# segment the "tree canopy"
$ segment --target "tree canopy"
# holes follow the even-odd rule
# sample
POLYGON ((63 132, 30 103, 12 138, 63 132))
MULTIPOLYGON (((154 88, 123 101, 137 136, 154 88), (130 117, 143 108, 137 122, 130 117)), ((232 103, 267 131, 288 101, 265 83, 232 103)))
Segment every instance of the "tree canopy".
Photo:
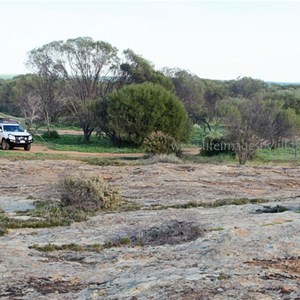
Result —
POLYGON ((32 50, 29 54, 27 65, 33 69, 47 85, 49 90, 51 81, 53 83, 58 80, 64 80, 64 102, 83 130, 85 139, 87 142, 96 126, 94 119, 95 119, 92 109, 95 99, 103 98, 112 88, 116 81, 114 77, 118 71, 118 62, 117 49, 108 43, 101 41, 95 41, 87 36, 74 39, 70 39, 65 42, 61 41, 55 41, 45 45, 40 48, 32 50))
POLYGON ((123 71, 123 75, 126 83, 139 83, 150 82, 155 84, 159 84, 168 90, 174 91, 174 86, 171 79, 166 76, 161 72, 155 70, 153 64, 149 61, 145 59, 141 56, 135 53, 130 49, 126 49, 123 53, 125 56, 125 62, 120 65, 121 70, 123 71))
POLYGON ((104 41, 96 41, 89 37, 81 37, 64 41, 53 41, 29 52, 26 65, 34 73, 0 81, 0 112, 25 117, 30 124, 37 126, 44 124, 50 130, 51 124, 61 121, 79 125, 83 129, 84 139, 87 143, 95 129, 103 132, 117 144, 130 143, 139 146, 147 135, 154 131, 161 131, 165 134, 173 136, 178 141, 186 140, 189 132, 188 118, 193 122, 204 126, 204 131, 208 128, 213 137, 213 128, 224 125, 233 136, 242 138, 238 133, 244 133, 245 140, 256 139, 266 139, 265 133, 269 142, 276 145, 284 138, 295 138, 299 132, 295 129, 298 125, 300 112, 300 85, 267 83, 261 80, 245 77, 227 81, 204 79, 184 69, 168 68, 156 70, 154 64, 149 60, 129 49, 123 51, 120 56, 117 48, 104 41))
POLYGON ((273 107, 274 103, 269 103, 258 98, 250 100, 243 98, 233 98, 224 103, 221 109, 224 124, 227 126, 227 130, 226 139, 232 150, 237 154, 240 164, 245 164, 247 160, 253 156, 256 150, 265 145, 273 146, 273 141, 277 142, 284 138, 293 136, 298 128, 299 118, 291 108, 287 110, 279 106, 273 107))

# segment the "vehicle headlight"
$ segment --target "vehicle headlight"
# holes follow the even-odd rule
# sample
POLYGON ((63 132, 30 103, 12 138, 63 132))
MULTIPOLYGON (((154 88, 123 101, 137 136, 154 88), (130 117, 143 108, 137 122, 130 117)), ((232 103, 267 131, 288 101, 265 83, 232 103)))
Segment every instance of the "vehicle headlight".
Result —
POLYGON ((28 137, 29 142, 30 141, 32 140, 32 136, 30 134, 28 137))
POLYGON ((9 140, 15 141, 16 139, 14 135, 10 134, 8 136, 9 140))

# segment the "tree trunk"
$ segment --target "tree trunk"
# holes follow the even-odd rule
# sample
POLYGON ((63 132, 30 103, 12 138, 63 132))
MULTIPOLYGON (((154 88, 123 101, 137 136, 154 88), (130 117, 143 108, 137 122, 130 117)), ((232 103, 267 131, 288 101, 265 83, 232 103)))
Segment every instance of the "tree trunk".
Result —
POLYGON ((46 124, 47 130, 47 134, 50 139, 50 119, 48 114, 46 112, 45 114, 46 124))
POLYGON ((85 143, 89 143, 90 142, 90 138, 92 131, 87 128, 83 128, 84 137, 84 141, 85 143))
POLYGON ((237 153, 238 158, 240 166, 241 165, 245 165, 247 161, 248 157, 246 152, 245 154, 242 150, 241 152, 237 153))

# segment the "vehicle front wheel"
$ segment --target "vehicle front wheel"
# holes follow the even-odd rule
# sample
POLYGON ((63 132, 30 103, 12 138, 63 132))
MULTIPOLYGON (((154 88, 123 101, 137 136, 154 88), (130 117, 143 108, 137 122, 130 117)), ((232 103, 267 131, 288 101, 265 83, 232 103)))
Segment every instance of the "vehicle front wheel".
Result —
POLYGON ((1 146, 2 150, 9 150, 9 146, 10 147, 8 143, 7 143, 5 139, 2 139, 1 146))
POLYGON ((24 146, 24 150, 26 151, 30 151, 31 147, 31 144, 28 144, 24 146))

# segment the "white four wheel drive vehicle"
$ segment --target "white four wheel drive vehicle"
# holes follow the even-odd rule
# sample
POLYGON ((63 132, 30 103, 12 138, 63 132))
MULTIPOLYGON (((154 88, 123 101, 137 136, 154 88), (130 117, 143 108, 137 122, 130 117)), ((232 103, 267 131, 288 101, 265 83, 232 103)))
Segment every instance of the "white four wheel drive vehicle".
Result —
POLYGON ((28 152, 31 148, 31 144, 33 141, 32 135, 25 130, 17 121, 9 119, 1 118, 0 119, 0 136, 1 146, 2 150, 7 150, 12 149, 15 147, 23 147, 28 152))

